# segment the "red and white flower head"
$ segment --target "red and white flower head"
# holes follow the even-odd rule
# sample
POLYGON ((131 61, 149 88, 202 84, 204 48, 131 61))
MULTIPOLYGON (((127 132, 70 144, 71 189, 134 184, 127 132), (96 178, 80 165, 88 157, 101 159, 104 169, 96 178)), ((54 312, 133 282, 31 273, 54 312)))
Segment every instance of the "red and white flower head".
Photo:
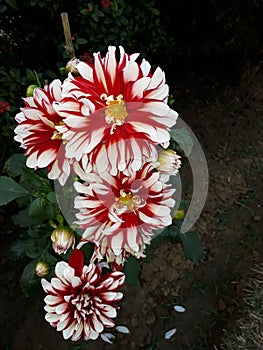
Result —
POLYGON ((64 91, 78 101, 80 105, 79 112, 72 115, 70 111, 71 107, 68 102, 65 106, 62 102, 58 107, 58 111, 63 118, 65 123, 74 134, 67 144, 66 153, 69 158, 74 157, 79 161, 85 154, 89 155, 89 159, 99 172, 109 170, 112 175, 116 175, 118 170, 122 171, 129 168, 135 171, 141 168, 142 164, 149 159, 157 159, 156 145, 161 144, 165 147, 169 145, 170 138, 169 129, 176 123, 177 113, 169 108, 167 104, 168 92, 168 87, 165 81, 165 75, 159 67, 152 74, 150 64, 145 59, 140 63, 135 62, 139 54, 128 55, 121 46, 118 61, 116 57, 116 50, 115 46, 110 46, 104 58, 98 53, 94 53, 94 63, 80 62, 75 66, 80 76, 75 77, 70 74, 63 84, 64 91))
POLYGON ((131 254, 137 257, 141 257, 145 248, 145 244, 149 244, 151 239, 154 235, 153 230, 160 230, 172 223, 171 210, 175 203, 172 197, 175 190, 165 183, 160 178, 160 173, 154 169, 152 163, 146 163, 141 169, 129 176, 119 171, 117 175, 113 176, 106 172, 100 175, 100 181, 89 183, 75 183, 75 189, 82 195, 75 197, 75 208, 79 210, 76 214, 77 219, 76 223, 84 230, 82 236, 79 246, 87 242, 95 242, 95 255, 100 260, 105 255, 109 263, 114 261, 112 255, 114 255, 118 265, 122 264, 127 255, 131 254))
POLYGON ((117 313, 116 311, 117 307, 115 303, 123 298, 123 294, 117 291, 123 284, 126 276, 121 272, 117 271, 109 273, 103 276, 100 265, 91 264, 88 266, 84 265, 84 257, 82 252, 78 249, 73 251, 68 263, 62 261, 57 263, 55 270, 55 275, 49 283, 45 278, 41 280, 43 288, 47 295, 44 300, 46 304, 45 308, 46 314, 45 319, 58 331, 62 331, 64 339, 70 339, 74 341, 81 339, 88 340, 90 339, 95 340, 104 329, 114 327, 114 323, 112 319, 116 317, 117 313))
MULTIPOLYGON (((46 89, 38 88, 34 89, 33 97, 24 98, 26 107, 21 108, 21 112, 17 114, 15 119, 19 124, 14 130, 16 134, 15 140, 21 143, 21 147, 25 149, 25 155, 28 156, 26 164, 29 168, 43 168, 47 167, 48 171, 48 177, 51 179, 58 179, 63 185, 70 174, 71 167, 70 161, 65 155, 65 141, 62 140, 63 133, 68 130, 65 125, 62 117, 56 111, 56 104, 62 100, 62 89, 60 80, 56 79, 46 89)), ((71 101, 71 107, 74 107, 74 103, 71 101)))

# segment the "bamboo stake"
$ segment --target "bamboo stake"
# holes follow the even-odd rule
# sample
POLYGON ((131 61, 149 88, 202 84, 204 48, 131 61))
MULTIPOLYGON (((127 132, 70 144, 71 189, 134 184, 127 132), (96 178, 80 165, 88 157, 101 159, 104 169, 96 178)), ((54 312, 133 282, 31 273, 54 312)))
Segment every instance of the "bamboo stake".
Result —
POLYGON ((62 12, 64 13, 61 13, 61 17, 63 26, 64 33, 66 44, 65 48, 70 58, 71 59, 75 58, 75 53, 73 45, 72 39, 69 22, 68 18, 68 14, 66 12, 62 12))

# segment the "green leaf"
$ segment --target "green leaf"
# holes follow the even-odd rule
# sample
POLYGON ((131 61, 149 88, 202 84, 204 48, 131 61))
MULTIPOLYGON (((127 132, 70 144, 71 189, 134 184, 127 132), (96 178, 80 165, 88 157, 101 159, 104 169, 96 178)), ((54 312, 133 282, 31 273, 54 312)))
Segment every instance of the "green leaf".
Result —
POLYGON ((140 275, 141 268, 137 258, 130 256, 126 262, 124 266, 124 272, 126 275, 126 282, 131 285, 139 285, 140 283, 139 279, 140 275))
POLYGON ((8 159, 6 163, 6 167, 8 175, 14 177, 18 176, 22 174, 22 169, 25 168, 25 164, 26 158, 23 154, 14 154, 8 159))
POLYGON ((191 154, 192 149, 193 145, 193 141, 191 136, 187 129, 183 128, 179 129, 172 129, 170 133, 173 140, 174 139, 176 141, 184 152, 187 157, 191 154))
POLYGON ((87 40, 83 38, 78 38, 77 40, 78 44, 82 45, 83 44, 87 44, 87 40))
POLYGON ((0 13, 1 13, 5 12, 7 8, 5 7, 7 6, 1 5, 0 6, 0 13))
POLYGON ((12 179, 8 177, 4 176, 0 176, 0 205, 4 205, 13 200, 24 196, 28 195, 29 193, 26 189, 18 184, 12 179))
POLYGON ((44 188, 49 189, 48 193, 49 191, 50 193, 50 182, 46 179, 45 179, 37 174, 35 173, 33 169, 23 168, 22 170, 22 174, 23 172, 20 182, 26 185, 26 182, 28 186, 32 191, 32 187, 33 187, 35 191, 39 191, 43 189, 44 188))
POLYGON ((33 218, 42 220, 46 220, 54 218, 55 212, 53 205, 47 202, 42 198, 37 198, 30 204, 29 211, 29 215, 33 218))
POLYGON ((35 272, 36 264, 38 263, 38 259, 35 259, 29 263, 24 269, 20 279, 21 288, 24 293, 27 297, 31 296, 35 293, 37 288, 39 291, 40 280, 37 276, 35 272))
POLYGON ((185 257, 189 259, 194 262, 196 262, 200 259, 204 257, 204 253, 199 235, 198 236, 197 232, 191 231, 193 232, 181 233, 180 231, 179 235, 181 239, 183 246, 184 253, 185 257))
POLYGON ((40 247, 38 247, 33 243, 35 242, 31 242, 28 246, 27 249, 26 254, 29 258, 34 259, 40 257, 43 251, 40 247))
POLYGON ((18 10, 18 6, 15 0, 5 0, 7 4, 8 4, 16 10, 18 10))
POLYGON ((47 251, 46 251, 43 257, 46 262, 52 265, 53 264, 55 264, 58 260, 58 259, 54 257, 54 256, 47 251))
POLYGON ((88 265, 94 252, 94 244, 90 242, 82 246, 81 250, 83 251, 85 258, 86 265, 87 263, 88 265))
POLYGON ((17 259, 25 255, 27 247, 27 241, 22 240, 18 240, 12 244, 9 251, 10 255, 12 259, 17 259))
POLYGON ((57 198, 55 192, 49 192, 47 195, 47 199, 52 203, 57 204, 58 202, 57 203, 57 198))
POLYGON ((39 224, 41 221, 37 219, 33 218, 29 215, 29 208, 25 208, 27 209, 22 210, 17 214, 12 217, 12 219, 15 225, 17 225, 21 227, 30 227, 39 224))
POLYGON ((159 16, 160 14, 159 10, 158 10, 155 8, 149 8, 150 11, 155 15, 159 16))

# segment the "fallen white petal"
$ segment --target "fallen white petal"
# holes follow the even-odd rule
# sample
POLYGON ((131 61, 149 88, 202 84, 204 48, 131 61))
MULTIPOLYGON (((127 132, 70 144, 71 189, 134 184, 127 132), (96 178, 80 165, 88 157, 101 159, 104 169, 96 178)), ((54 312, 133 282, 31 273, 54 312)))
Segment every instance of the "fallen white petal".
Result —
POLYGON ((168 330, 165 334, 164 338, 167 340, 171 339, 172 336, 176 333, 177 329, 175 328, 168 330))
POLYGON ((118 332, 126 334, 129 334, 130 332, 128 328, 124 326, 117 326, 115 327, 118 332))
POLYGON ((114 341, 116 337, 113 334, 109 333, 101 333, 100 336, 103 341, 108 343, 113 344, 113 340, 114 341))
POLYGON ((182 313, 186 311, 186 310, 183 306, 177 305, 176 305, 172 308, 174 308, 174 310, 180 313, 182 313))

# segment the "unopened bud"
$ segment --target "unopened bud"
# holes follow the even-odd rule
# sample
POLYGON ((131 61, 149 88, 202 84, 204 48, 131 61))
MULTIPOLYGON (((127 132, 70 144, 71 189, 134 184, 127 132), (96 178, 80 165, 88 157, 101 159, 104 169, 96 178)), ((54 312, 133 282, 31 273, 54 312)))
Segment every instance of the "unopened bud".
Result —
POLYGON ((158 160, 156 161, 160 164, 155 168, 158 170, 162 173, 169 175, 176 175, 181 165, 180 156, 178 156, 176 152, 170 149, 166 149, 168 150, 163 150, 159 152, 158 160))
POLYGON ((33 93, 34 89, 40 87, 36 85, 29 85, 27 88, 26 92, 26 96, 29 97, 33 96, 33 93))
POLYGON ((72 247, 73 249, 75 242, 75 236, 73 232, 68 228, 58 228, 53 231, 51 235, 51 239, 53 243, 52 246, 55 252, 59 254, 65 254, 68 250, 68 249, 72 247))
POLYGON ((35 274, 36 272, 37 276, 42 277, 46 276, 49 272, 50 271, 50 267, 49 267, 48 263, 41 261, 39 262, 38 262, 35 269, 35 274))
POLYGON ((177 210, 174 215, 174 219, 180 221, 178 220, 182 220, 184 218, 185 214, 184 210, 177 210))
POLYGON ((67 73, 71 72, 75 74, 79 74, 78 73, 76 69, 76 65, 79 63, 79 59, 75 58, 73 58, 69 61, 68 61, 65 67, 65 69, 67 73))

